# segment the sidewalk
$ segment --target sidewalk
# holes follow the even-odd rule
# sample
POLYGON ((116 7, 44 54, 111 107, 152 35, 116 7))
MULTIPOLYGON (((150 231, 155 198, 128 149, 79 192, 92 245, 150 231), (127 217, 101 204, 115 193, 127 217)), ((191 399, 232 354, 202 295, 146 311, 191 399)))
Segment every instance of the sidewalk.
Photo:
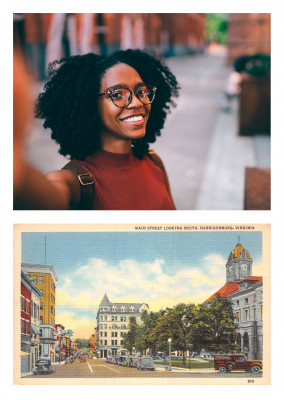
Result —
MULTIPOLYGON (((218 371, 213 368, 208 368, 194 369, 184 368, 172 367, 171 370, 171 372, 176 373, 181 373, 179 372, 188 373, 192 373, 205 374, 210 373, 210 374, 214 373, 218 373, 218 371)), ((166 371, 167 366, 163 366, 155 365, 155 370, 157 371, 161 371, 168 372, 170 371, 166 371)))
POLYGON ((270 136, 263 135, 248 137, 238 136, 238 108, 239 104, 236 100, 232 108, 231 112, 225 112, 220 109, 213 132, 212 138, 208 153, 204 172, 196 202, 195 210, 242 210, 244 202, 245 172, 245 167, 270 167, 270 136))

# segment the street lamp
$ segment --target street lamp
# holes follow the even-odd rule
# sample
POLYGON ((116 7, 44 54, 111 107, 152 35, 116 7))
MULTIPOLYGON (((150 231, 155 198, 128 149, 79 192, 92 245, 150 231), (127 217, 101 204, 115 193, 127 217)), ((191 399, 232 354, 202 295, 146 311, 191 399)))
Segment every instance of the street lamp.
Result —
POLYGON ((169 347, 169 364, 168 371, 172 371, 171 366, 171 347, 172 339, 170 338, 168 339, 169 347))

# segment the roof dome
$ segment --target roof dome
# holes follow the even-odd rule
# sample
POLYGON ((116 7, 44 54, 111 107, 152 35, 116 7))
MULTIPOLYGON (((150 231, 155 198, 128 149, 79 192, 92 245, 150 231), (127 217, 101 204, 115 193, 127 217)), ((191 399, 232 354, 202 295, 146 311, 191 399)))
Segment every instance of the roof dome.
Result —
POLYGON ((241 255, 242 255, 242 251, 245 251, 246 255, 246 258, 250 259, 251 257, 247 249, 245 248, 239 243, 235 248, 230 254, 228 258, 228 262, 232 260, 233 259, 238 258, 242 258, 241 255))

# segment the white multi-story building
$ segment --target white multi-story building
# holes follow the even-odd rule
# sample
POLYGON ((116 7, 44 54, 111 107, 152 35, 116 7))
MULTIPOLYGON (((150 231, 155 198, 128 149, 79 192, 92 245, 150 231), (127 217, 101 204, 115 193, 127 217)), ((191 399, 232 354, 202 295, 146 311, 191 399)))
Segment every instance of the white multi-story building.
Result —
POLYGON ((241 348, 241 351, 247 355, 249 359, 262 359, 263 355, 263 286, 262 277, 256 276, 252 276, 252 259, 247 249, 246 250, 239 242, 234 250, 230 254, 226 266, 226 284, 222 287, 208 299, 204 303, 209 305, 211 301, 215 299, 219 296, 228 298, 232 303, 233 311, 235 318, 235 322, 237 326, 237 341, 241 348))
POLYGON ((115 355, 124 348, 124 342, 123 337, 128 331, 128 325, 131 316, 135 316, 137 324, 141 324, 141 316, 144 311, 150 312, 148 304, 142 303, 114 303, 110 302, 106 294, 105 294, 99 306, 97 317, 97 349, 100 357, 106 357, 111 354, 115 355))

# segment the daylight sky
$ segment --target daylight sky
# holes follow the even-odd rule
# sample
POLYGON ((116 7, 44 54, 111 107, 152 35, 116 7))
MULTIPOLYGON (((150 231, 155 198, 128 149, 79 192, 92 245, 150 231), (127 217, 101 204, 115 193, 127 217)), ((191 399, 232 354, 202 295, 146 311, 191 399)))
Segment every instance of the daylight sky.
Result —
POLYGON ((248 249, 253 260, 253 275, 262 275, 262 232, 134 232, 54 233, 50 232, 22 233, 22 263, 45 264, 45 236, 46 238, 46 265, 54 265, 58 278, 56 289, 56 323, 61 323, 68 329, 74 330, 74 337, 89 338, 96 324, 96 312, 105 292, 112 302, 146 302, 152 311, 157 311, 162 308, 171 307, 181 302, 190 302, 199 303, 204 301, 225 283, 225 267, 229 254, 237 244, 239 234, 241 244, 248 249))

